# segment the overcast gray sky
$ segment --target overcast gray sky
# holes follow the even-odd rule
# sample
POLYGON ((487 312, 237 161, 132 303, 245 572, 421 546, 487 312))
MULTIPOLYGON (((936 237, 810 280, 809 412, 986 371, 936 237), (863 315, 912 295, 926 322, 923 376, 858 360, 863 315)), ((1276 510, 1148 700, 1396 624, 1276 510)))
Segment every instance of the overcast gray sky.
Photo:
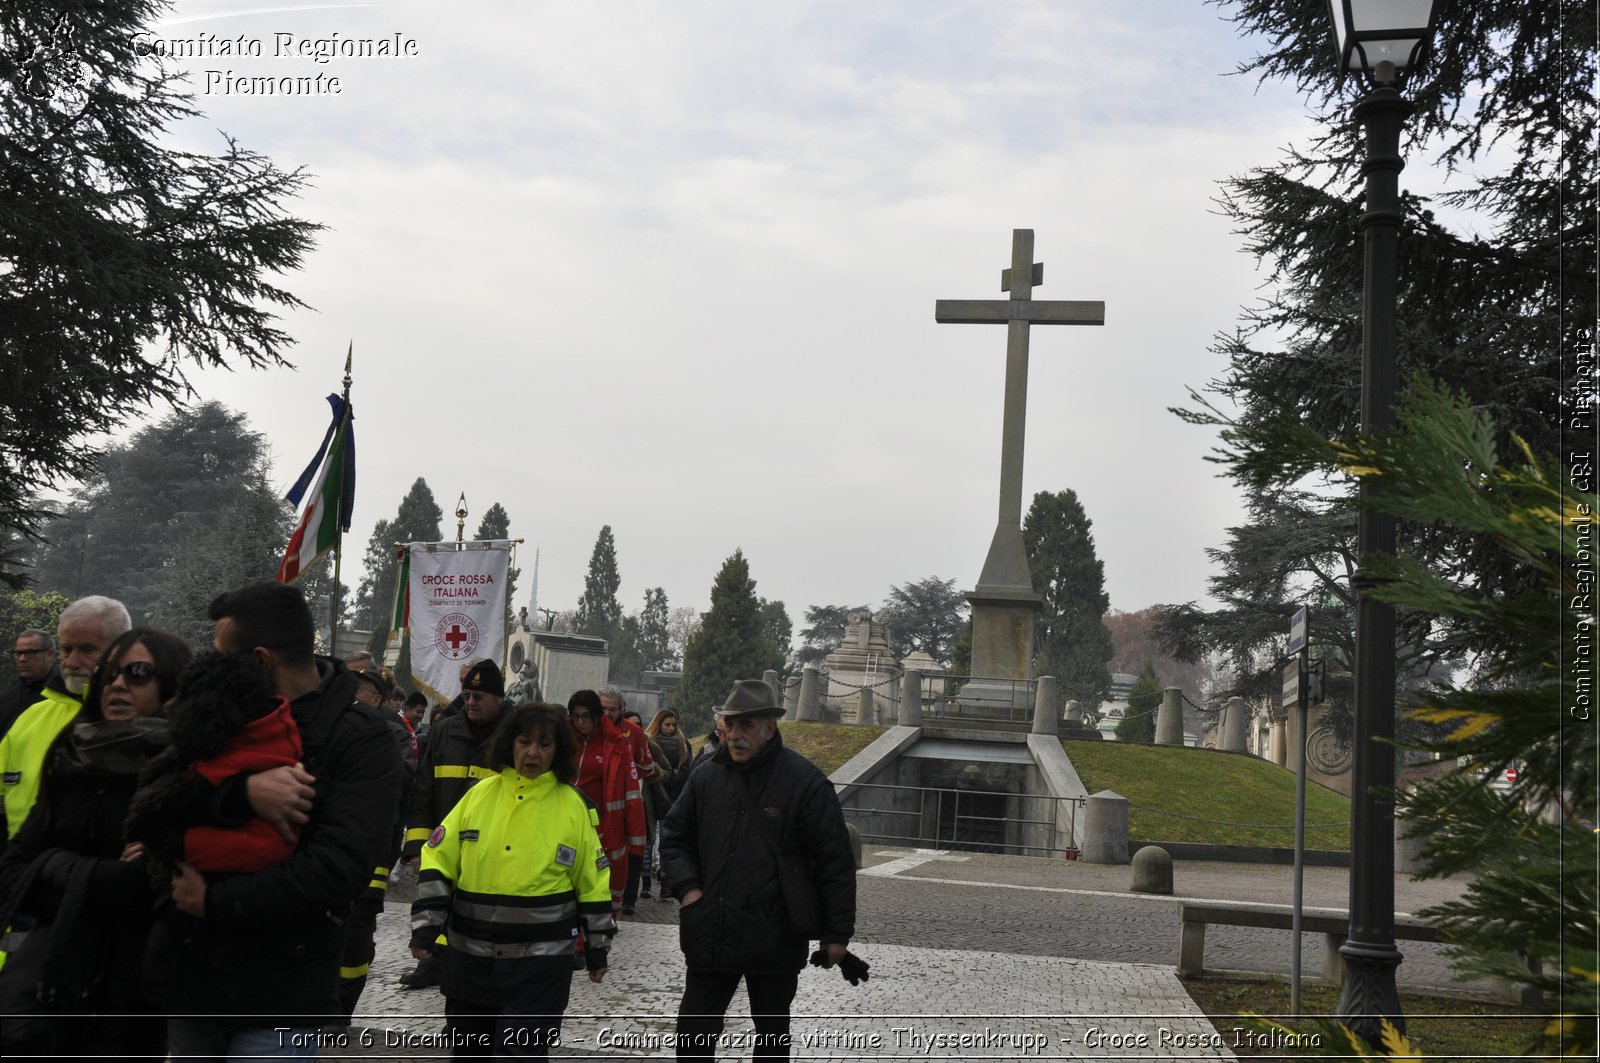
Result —
POLYGON ((663 585, 672 604, 705 608, 716 569, 742 546, 761 595, 784 600, 797 622, 808 605, 881 601, 889 586, 933 575, 974 584, 995 523, 1005 337, 1001 328, 934 324, 936 298, 997 298, 1013 227, 1033 228, 1046 279, 1035 298, 1105 300, 1105 327, 1034 329, 1023 492, 1076 489, 1090 517, 1114 608, 1204 598, 1208 548, 1240 517, 1232 488, 1202 459, 1213 439, 1165 412, 1223 368, 1207 347, 1259 293, 1260 275, 1213 205, 1219 179, 1269 161, 1312 125, 1291 91, 1226 74, 1254 49, 1201 0, 958 2, 391 2, 342 8, 185 2, 158 34, 193 48, 202 35, 258 42, 263 55, 182 58, 207 119, 184 127, 185 143, 216 151, 221 130, 316 179, 295 210, 329 227, 291 288, 316 309, 286 316, 296 370, 197 374, 199 393, 244 411, 269 440, 285 487, 318 443, 352 338, 360 467, 352 558, 420 475, 447 511, 464 490, 474 526, 493 501, 509 510, 526 574, 540 545, 540 605, 572 607, 600 525, 615 529, 625 609, 637 610, 646 587, 663 585), (412 39, 414 56, 315 60, 279 54, 290 39, 412 39), (228 93, 229 77, 310 77, 339 78, 339 92, 284 97, 228 93))

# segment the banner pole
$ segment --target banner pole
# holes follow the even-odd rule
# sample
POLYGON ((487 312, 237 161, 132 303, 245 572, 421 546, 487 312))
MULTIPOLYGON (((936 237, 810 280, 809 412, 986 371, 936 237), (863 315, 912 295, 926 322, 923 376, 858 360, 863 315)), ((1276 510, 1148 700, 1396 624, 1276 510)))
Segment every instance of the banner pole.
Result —
MULTIPOLYGON (((336 507, 334 515, 335 542, 334 547, 333 589, 330 598, 330 655, 337 656, 337 643, 339 618, 341 609, 341 572, 343 531, 340 520, 342 515, 336 507)), ((347 354, 342 382, 343 391, 340 426, 335 436, 335 444, 342 444, 342 434, 347 430, 350 412, 349 402, 352 379, 353 338, 347 347, 347 354)), ((341 495, 344 489, 341 483, 341 495)))

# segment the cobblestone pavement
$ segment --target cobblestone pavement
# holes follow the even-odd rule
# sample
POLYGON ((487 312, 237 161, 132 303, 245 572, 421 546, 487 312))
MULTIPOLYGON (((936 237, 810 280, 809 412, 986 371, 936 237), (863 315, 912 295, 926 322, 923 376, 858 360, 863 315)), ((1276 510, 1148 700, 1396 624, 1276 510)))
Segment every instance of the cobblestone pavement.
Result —
MULTIPOLYGON (((852 988, 832 972, 808 969, 794 1007, 795 1058, 878 1058, 895 1055, 929 1058, 1230 1058, 1230 1033, 1217 1039, 1174 975, 1179 936, 1178 905, 1183 898, 1290 903, 1293 883, 1289 867, 1183 862, 1175 864, 1175 898, 1130 893, 1131 869, 988 854, 938 853, 868 846, 858 882, 859 920, 853 950, 874 966, 871 981, 852 988)), ((642 900, 619 935, 611 972, 600 987, 576 979, 560 1057, 671 1058, 659 1039, 671 1031, 682 984, 675 901, 642 900)), ((439 1030, 444 1000, 436 990, 401 991, 394 981, 412 965, 406 950, 406 912, 415 881, 403 874, 380 924, 378 952, 358 1023, 344 1045, 326 1048, 326 1057, 427 1058, 444 1054, 425 1041, 439 1030)), ((1288 974, 1291 954, 1286 932, 1217 926, 1208 928, 1206 954, 1209 967, 1288 974)), ((1402 985, 1438 987, 1453 985, 1439 947, 1403 941, 1402 985)), ((1308 907, 1343 907, 1348 903, 1346 869, 1307 868, 1304 893, 1308 907)), ((1459 880, 1422 883, 1396 878, 1396 909, 1405 913, 1458 896, 1466 883, 1459 880)), ((1306 934, 1302 963, 1309 976, 1322 970, 1322 936, 1306 934)), ((730 1033, 750 1030, 740 993, 727 1023, 730 1033)))

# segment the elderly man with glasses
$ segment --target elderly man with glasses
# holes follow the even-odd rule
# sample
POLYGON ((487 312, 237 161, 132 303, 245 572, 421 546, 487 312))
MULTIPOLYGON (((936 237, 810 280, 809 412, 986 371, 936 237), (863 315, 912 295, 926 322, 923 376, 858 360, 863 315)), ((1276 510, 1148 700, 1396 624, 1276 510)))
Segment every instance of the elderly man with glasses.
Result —
MULTIPOLYGON (((409 802, 403 857, 415 870, 419 864, 422 845, 471 786, 481 779, 498 775, 499 767, 490 763, 487 745, 501 717, 505 690, 502 672, 493 661, 482 661, 469 668, 462 682, 460 713, 446 717, 431 728, 428 743, 419 762, 409 802)), ((444 959, 441 946, 398 981, 406 988, 436 987, 441 983, 444 959)))

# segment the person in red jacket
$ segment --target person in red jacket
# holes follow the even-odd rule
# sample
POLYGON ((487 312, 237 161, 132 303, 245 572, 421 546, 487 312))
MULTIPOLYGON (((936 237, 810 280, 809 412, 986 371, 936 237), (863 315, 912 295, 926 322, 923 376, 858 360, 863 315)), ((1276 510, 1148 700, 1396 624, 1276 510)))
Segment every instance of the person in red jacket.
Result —
POLYGON ((575 692, 568 701, 569 717, 579 751, 575 786, 592 802, 599 816, 598 829, 602 849, 609 860, 613 918, 620 917, 630 861, 643 858, 645 839, 645 817, 640 776, 634 760, 630 738, 607 719, 596 691, 586 689, 575 692))

